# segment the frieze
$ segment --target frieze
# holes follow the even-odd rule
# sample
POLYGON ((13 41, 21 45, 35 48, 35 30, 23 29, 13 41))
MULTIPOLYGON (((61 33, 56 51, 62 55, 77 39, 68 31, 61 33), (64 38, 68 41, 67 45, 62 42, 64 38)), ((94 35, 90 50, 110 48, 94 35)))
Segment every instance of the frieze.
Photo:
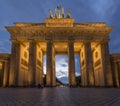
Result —
POLYGON ((74 19, 70 18, 71 19, 67 18, 69 19, 60 18, 58 19, 45 19, 46 28, 47 27, 73 27, 74 19))
POLYGON ((53 34, 49 35, 47 34, 45 35, 35 34, 27 36, 27 34, 25 34, 20 36, 18 35, 13 35, 11 36, 11 40, 15 40, 13 39, 20 40, 49 40, 47 39, 54 40, 67 40, 71 38, 72 36, 72 39, 77 40, 108 40, 109 38, 109 36, 103 36, 105 35, 99 36, 93 35, 89 35, 85 34, 87 35, 83 34, 79 35, 65 34, 67 35, 59 34, 53 34))

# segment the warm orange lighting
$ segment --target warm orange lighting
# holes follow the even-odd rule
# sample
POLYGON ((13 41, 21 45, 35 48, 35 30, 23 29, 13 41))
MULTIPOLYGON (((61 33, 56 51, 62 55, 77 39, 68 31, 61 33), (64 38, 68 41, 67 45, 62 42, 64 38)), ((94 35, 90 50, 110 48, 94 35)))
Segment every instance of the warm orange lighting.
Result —
POLYGON ((0 62, 0 71, 2 68, 2 62, 0 62))

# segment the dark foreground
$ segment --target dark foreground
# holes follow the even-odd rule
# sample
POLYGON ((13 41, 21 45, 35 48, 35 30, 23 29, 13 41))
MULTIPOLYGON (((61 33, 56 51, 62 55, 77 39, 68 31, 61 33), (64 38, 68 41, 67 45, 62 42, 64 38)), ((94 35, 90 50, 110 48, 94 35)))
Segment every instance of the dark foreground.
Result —
POLYGON ((45 88, 41 89, 35 88, 0 88, 0 106, 120 106, 120 89, 110 88, 66 88, 60 88, 55 87, 57 88, 45 88))

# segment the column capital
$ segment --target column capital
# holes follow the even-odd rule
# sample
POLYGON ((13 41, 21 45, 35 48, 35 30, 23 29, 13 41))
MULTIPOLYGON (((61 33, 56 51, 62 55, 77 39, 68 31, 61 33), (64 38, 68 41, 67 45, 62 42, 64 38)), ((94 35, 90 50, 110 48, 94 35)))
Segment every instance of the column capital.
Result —
POLYGON ((90 40, 87 40, 83 41, 83 44, 89 43, 93 42, 90 40))
POLYGON ((35 43, 39 42, 36 40, 30 40, 27 42, 31 43, 31 42, 35 43))
POLYGON ((68 42, 74 42, 74 39, 69 39, 68 42))
POLYGON ((98 42, 101 44, 108 43, 109 43, 109 40, 102 40, 98 42))
POLYGON ((12 43, 20 44, 21 42, 18 40, 11 40, 12 43))
POLYGON ((47 44, 48 42, 52 43, 54 41, 50 39, 46 40, 47 44))

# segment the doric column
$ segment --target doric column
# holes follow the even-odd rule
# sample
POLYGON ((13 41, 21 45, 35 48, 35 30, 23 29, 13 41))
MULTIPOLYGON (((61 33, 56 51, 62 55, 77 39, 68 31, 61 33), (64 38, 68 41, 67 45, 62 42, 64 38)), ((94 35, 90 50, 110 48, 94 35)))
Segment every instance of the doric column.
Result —
POLYGON ((12 44, 11 58, 10 67, 10 71, 9 84, 11 86, 18 86, 18 78, 19 80, 18 76, 20 75, 18 75, 20 68, 20 43, 15 41, 13 41, 12 44))
POLYGON ((69 40, 68 45, 68 57, 69 61, 68 59, 69 73, 69 85, 71 86, 75 86, 76 84, 75 71, 75 67, 74 54, 74 41, 73 40, 69 40))
POLYGON ((4 62, 2 61, 0 61, 0 87, 3 86, 4 73, 4 62))
POLYGON ((106 41, 102 42, 101 43, 101 53, 102 61, 102 65, 104 76, 104 85, 107 86, 113 86, 112 74, 110 60, 110 56, 109 51, 108 42, 106 41))
POLYGON ((36 50, 37 48, 36 52, 37 56, 36 54, 36 59, 37 63, 35 64, 37 64, 36 69, 36 73, 35 78, 36 76, 35 80, 36 78, 36 85, 41 84, 43 84, 43 74, 44 76, 43 71, 43 50, 42 52, 40 41, 39 43, 38 41, 36 46, 37 46, 36 50))
POLYGON ((46 72, 46 85, 48 86, 52 86, 52 42, 51 41, 47 41, 47 47, 46 60, 47 58, 46 63, 46 69, 47 67, 46 72))
POLYGON ((93 57, 91 47, 91 42, 85 42, 84 48, 85 46, 84 50, 85 48, 85 58, 86 68, 86 72, 87 76, 86 74, 87 78, 87 86, 94 86, 94 74, 93 61, 93 57))
POLYGON ((47 69, 46 72, 46 85, 49 86, 55 86, 56 84, 56 80, 54 66, 54 65, 53 50, 54 52, 53 47, 52 41, 48 40, 47 43, 47 50, 46 57, 47 61, 46 59, 47 64, 46 62, 47 69))
POLYGON ((32 41, 30 41, 29 46, 29 68, 28 72, 29 70, 28 74, 29 73, 28 77, 29 85, 31 86, 35 86, 35 82, 36 68, 36 42, 32 41))
POLYGON ((56 77, 55 64, 55 50, 53 46, 52 48, 52 60, 53 58, 52 63, 53 68, 52 73, 52 86, 56 86, 56 77))
POLYGON ((8 86, 9 82, 9 64, 6 60, 4 63, 4 67, 3 71, 4 69, 3 80, 3 85, 4 87, 8 86))
POLYGON ((41 55, 41 67, 39 71, 40 72, 40 76, 39 83, 42 84, 43 84, 43 74, 44 76, 43 71, 43 53, 41 49, 42 54, 41 55))
POLYGON ((118 78, 119 88, 120 86, 120 62, 118 60, 117 65, 117 70, 118 78))
POLYGON ((117 64, 118 66, 117 61, 112 61, 111 68, 112 68, 112 72, 113 82, 113 86, 115 87, 119 87, 119 76, 118 69, 117 64))

